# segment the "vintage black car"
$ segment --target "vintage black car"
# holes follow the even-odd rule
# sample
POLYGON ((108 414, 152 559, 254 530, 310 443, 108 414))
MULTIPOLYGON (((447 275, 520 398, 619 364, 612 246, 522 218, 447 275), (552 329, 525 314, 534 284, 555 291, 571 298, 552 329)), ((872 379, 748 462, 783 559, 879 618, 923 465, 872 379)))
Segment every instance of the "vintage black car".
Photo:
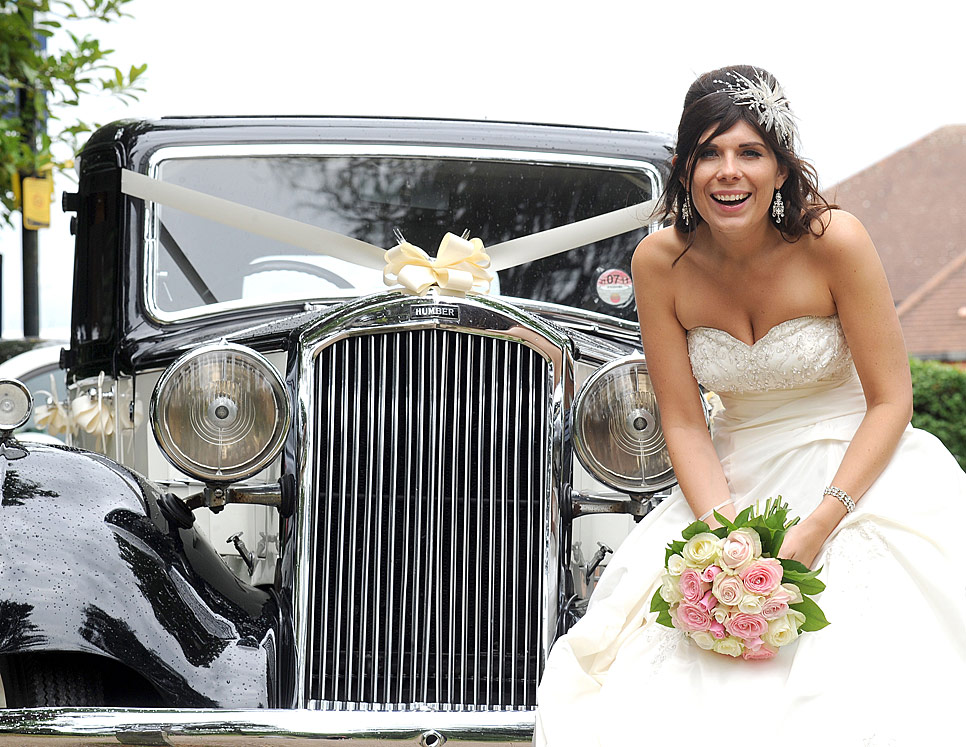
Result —
MULTIPOLYGON (((65 445, 20 441, 0 406, 2 493, 0 509, 0 676, 7 710, 0 712, 0 745, 45 735, 92 744, 283 744, 354 738, 421 744, 529 741, 540 672, 552 641, 579 617, 607 554, 674 482, 640 345, 629 272, 632 250, 653 224, 650 211, 667 175, 668 138, 639 132, 485 122, 341 118, 183 118, 115 123, 96 132, 79 156, 79 190, 63 197, 76 235, 72 336, 62 355, 68 391, 41 394, 35 418, 65 445), (441 240, 477 252, 481 238, 488 258, 444 270, 429 260, 441 240), (386 249, 403 246, 403 263, 385 272, 386 249), (399 287, 413 273, 431 281, 399 287)), ((0 393, 19 407, 17 385, 0 382, 0 393)))

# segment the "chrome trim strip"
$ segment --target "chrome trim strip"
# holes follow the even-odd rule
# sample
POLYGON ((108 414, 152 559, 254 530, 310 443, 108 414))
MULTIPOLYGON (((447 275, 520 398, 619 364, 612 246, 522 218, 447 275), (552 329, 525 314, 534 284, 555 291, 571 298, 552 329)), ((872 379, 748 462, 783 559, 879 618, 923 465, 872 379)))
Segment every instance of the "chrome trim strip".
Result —
MULTIPOLYGON (((537 164, 582 166, 643 172, 648 180, 654 198, 661 194, 663 187, 660 171, 651 162, 626 158, 526 150, 514 150, 480 147, 411 146, 400 144, 341 144, 329 143, 281 144, 264 144, 177 146, 159 148, 148 159, 146 175, 160 179, 161 166, 165 160, 215 157, 362 156, 504 161, 537 164)), ((252 306, 241 301, 225 302, 199 307, 187 312, 166 312, 158 308, 154 302, 156 295, 155 279, 157 275, 158 217, 156 203, 146 202, 144 215, 142 268, 144 274, 142 288, 146 316, 161 324, 199 317, 215 312, 252 306)), ((344 303, 346 297, 333 299, 344 303)), ((651 229, 659 224, 652 223, 651 229)))
POLYGON ((406 745, 426 745, 428 733, 435 732, 444 737, 435 744, 492 745, 496 742, 530 743, 534 727, 534 711, 474 712, 380 711, 248 710, 186 709, 181 710, 46 708, 0 711, 0 747, 21 747, 26 743, 33 745, 117 745, 119 741, 128 744, 168 744, 177 746, 248 747, 267 745, 274 747, 304 747, 310 744, 384 743, 406 745))

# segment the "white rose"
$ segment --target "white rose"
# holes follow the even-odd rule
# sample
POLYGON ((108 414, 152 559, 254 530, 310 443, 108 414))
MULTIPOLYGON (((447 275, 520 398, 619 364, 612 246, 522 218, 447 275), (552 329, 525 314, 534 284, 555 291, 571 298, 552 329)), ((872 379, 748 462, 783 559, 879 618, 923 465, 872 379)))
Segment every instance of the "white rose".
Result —
POLYGON ((789 583, 784 583, 780 586, 788 593, 790 597, 787 601, 788 604, 794 604, 802 602, 803 598, 800 589, 795 584, 789 583))
POLYGON ((748 614, 761 614, 763 605, 763 598, 760 596, 751 594, 747 594, 739 601, 738 608, 740 612, 748 614))
POLYGON ((781 647, 793 642, 798 636, 797 626, 794 619, 787 615, 782 617, 768 622, 768 630, 762 637, 766 644, 776 647, 781 647))
POLYGON ((660 595, 662 599, 670 605, 678 604, 684 599, 679 587, 678 579, 668 574, 664 574, 662 578, 662 585, 660 589, 660 595))
POLYGON ((712 533, 699 533, 686 542, 682 554, 687 566, 698 570, 702 570, 717 560, 720 554, 721 540, 712 533))
POLYGON ((717 653, 733 657, 737 657, 741 656, 744 647, 738 639, 732 636, 729 636, 723 639, 714 641, 713 647, 713 651, 717 653))
POLYGON ((787 616, 792 624, 795 626, 796 630, 800 629, 806 620, 806 616, 802 613, 796 610, 788 610, 787 616))
POLYGON ((683 557, 679 554, 674 554, 667 560, 667 569, 670 574, 675 576, 679 576, 686 570, 687 566, 683 557))
POLYGON ((728 620, 730 613, 729 611, 731 608, 725 605, 718 604, 712 611, 712 615, 717 622, 723 624, 728 620))
POLYGON ((701 648, 705 650, 712 650, 716 641, 716 640, 708 631, 697 631, 688 633, 692 640, 701 648))

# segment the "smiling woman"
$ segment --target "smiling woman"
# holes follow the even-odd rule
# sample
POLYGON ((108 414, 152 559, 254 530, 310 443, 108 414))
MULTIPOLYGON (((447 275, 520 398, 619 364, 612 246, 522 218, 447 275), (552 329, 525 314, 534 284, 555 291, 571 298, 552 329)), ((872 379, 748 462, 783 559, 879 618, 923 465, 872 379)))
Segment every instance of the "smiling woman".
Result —
POLYGON ((783 744, 920 745, 954 733, 958 703, 942 686, 950 671, 966 671, 966 594, 952 562, 962 542, 957 521, 966 507, 966 476, 936 438, 910 426, 911 396, 909 369, 896 313, 878 255, 861 223, 819 198, 813 171, 795 154, 795 124, 780 85, 764 70, 738 66, 714 71, 695 80, 687 96, 663 207, 674 224, 641 240, 632 264, 644 350, 678 487, 620 546, 596 588, 585 617, 554 645, 538 692, 537 745, 590 745, 676 742, 699 721, 731 726, 730 714, 749 713, 756 734, 774 734, 783 744), (801 640, 806 616, 796 578, 786 578, 787 609, 766 611, 746 575, 722 561, 690 591, 679 572, 688 562, 665 545, 698 517, 708 520, 684 536, 704 536, 721 552, 727 537, 704 534, 779 496, 799 518, 776 551, 786 572, 822 566, 826 587, 818 600, 832 625, 801 640), (678 630, 656 624, 661 602, 689 595, 700 615, 670 617, 678 630), (901 615, 935 654, 896 644, 894 621, 901 615), (723 406, 709 430, 698 399, 698 382, 717 393, 723 406), (740 593, 730 602, 720 596, 718 573, 740 593), (744 622, 738 626, 727 608, 736 599, 744 622), (894 686, 898 682, 916 682, 915 692, 894 686), (660 587, 657 606, 647 604, 660 587))

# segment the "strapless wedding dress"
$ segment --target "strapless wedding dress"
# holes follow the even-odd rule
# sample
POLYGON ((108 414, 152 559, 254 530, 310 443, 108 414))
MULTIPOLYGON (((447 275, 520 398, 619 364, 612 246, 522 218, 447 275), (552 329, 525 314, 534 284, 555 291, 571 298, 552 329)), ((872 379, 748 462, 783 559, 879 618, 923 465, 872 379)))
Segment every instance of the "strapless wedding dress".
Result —
MULTIPOLYGON (((613 556, 593 595, 587 613, 552 649, 538 693, 536 744, 554 747, 691 744, 874 745, 966 745, 966 730, 958 724, 966 703, 966 475, 937 438, 909 426, 888 466, 830 537, 812 567, 822 566, 826 590, 816 598, 831 624, 821 631, 805 634, 771 660, 748 662, 701 650, 678 631, 657 625, 648 609, 662 572, 665 545, 695 518, 678 489, 638 525, 613 556)), ((780 494, 802 518, 820 502, 867 407, 839 321, 834 317, 801 317, 780 324, 751 346, 716 328, 691 329, 687 340, 695 378, 719 395, 726 409, 713 420, 712 437, 738 510, 780 494)))

